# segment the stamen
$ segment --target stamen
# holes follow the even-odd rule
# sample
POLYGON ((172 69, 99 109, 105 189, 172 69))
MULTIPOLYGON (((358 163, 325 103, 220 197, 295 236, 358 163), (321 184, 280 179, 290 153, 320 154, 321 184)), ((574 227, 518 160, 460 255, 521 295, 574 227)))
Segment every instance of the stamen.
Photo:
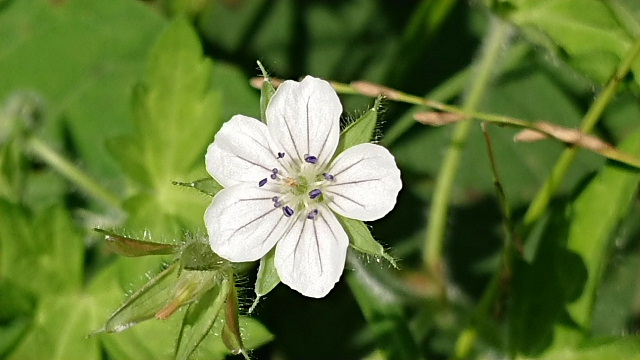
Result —
POLYGON ((304 160, 308 163, 312 164, 316 164, 318 160, 316 156, 311 155, 307 154, 304 155, 304 160))
POLYGON ((308 213, 307 218, 311 220, 315 219, 319 212, 318 209, 315 209, 308 213))
POLYGON ((336 178, 332 175, 327 173, 323 173, 324 180, 325 179, 329 181, 334 181, 335 179, 336 178))
POLYGON ((272 199, 272 200, 274 203, 274 207, 276 207, 277 208, 282 206, 282 203, 279 201, 279 197, 278 196, 274 196, 272 199))
POLYGON ((270 175, 271 179, 274 179, 274 181, 277 177, 278 172, 279 172, 277 168, 273 168, 275 169, 272 169, 272 174, 270 175))
POLYGON ((259 186, 260 187, 264 186, 267 182, 267 178, 265 178, 261 180, 260 179, 259 186))
POLYGON ((280 158, 278 159, 284 158, 285 154, 284 152, 278 152, 277 154, 277 158, 280 158))
POLYGON ((319 196, 322 195, 322 191, 319 189, 314 189, 309 192, 309 195, 311 199, 315 199, 319 196))
POLYGON ((294 214, 294 210, 287 205, 283 207, 283 212, 286 217, 290 217, 294 214))

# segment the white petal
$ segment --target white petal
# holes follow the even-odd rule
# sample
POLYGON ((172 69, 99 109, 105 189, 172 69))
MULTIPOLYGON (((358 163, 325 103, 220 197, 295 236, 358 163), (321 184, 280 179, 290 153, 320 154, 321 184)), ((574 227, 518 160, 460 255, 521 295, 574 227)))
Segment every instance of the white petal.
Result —
POLYGON ((305 154, 316 156, 318 160, 318 166, 322 166, 328 163, 332 157, 338 144, 339 138, 339 119, 342 112, 342 107, 335 91, 327 81, 307 76, 302 82, 286 81, 281 84, 270 101, 266 114, 269 130, 272 136, 279 144, 288 156, 303 161, 305 154))
POLYGON ((338 155, 327 172, 335 177, 335 181, 323 189, 330 201, 329 206, 336 212, 346 217, 366 221, 376 220, 387 214, 395 205, 398 193, 402 186, 399 170, 396 165, 393 155, 382 146, 366 143, 351 147, 338 155))
POLYGON ((224 189, 216 194, 211 205, 206 210, 204 218, 212 250, 222 257, 233 262, 253 261, 261 258, 273 247, 290 225, 292 218, 285 217, 281 208, 275 208, 272 198, 278 194, 252 184, 246 183, 224 189))
POLYGON ((273 168, 278 168, 277 155, 273 153, 269 146, 269 133, 266 125, 255 119, 241 115, 236 115, 223 125, 216 135, 213 143, 209 145, 205 159, 207 171, 221 184, 226 187, 232 186, 244 182, 250 182, 257 185, 260 180, 269 177, 273 168))
POLYGON ((307 219, 305 214, 300 214, 298 219, 279 242, 276 248, 275 265, 281 281, 288 286, 306 296, 318 298, 323 297, 331 290, 339 279, 344 269, 347 249, 349 243, 348 236, 332 212, 327 207, 319 208, 319 213, 314 220, 307 219))

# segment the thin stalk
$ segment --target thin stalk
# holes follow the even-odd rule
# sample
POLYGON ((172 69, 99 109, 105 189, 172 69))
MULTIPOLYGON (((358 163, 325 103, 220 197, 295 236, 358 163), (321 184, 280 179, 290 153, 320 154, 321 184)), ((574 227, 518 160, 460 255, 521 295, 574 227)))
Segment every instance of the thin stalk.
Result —
MULTIPOLYGON (((524 219, 524 225, 527 227, 534 223, 546 210, 551 199, 564 179, 578 152, 579 148, 575 147, 571 147, 564 150, 547 179, 527 210, 524 219)), ((606 87, 598 96, 584 117, 580 127, 581 131, 587 133, 591 131, 597 123, 606 108, 613 98, 619 85, 629 72, 633 63, 640 54, 640 37, 631 48, 619 65, 615 74, 609 82, 606 87)))
MULTIPOLYGON (((458 95, 462 90, 467 82, 471 68, 468 67, 455 74, 430 92, 426 97, 435 101, 446 101, 458 95)), ((406 116, 392 124, 385 134, 380 143, 387 147, 391 146, 400 136, 409 130, 417 122, 411 117, 406 116)))
POLYGON ((511 211, 503 188, 500 180, 490 135, 486 127, 486 123, 482 123, 482 128, 485 138, 487 149, 492 171, 494 184, 499 201, 503 220, 503 227, 505 239, 505 245, 502 252, 502 263, 500 268, 495 271, 492 278, 481 299, 479 304, 474 311, 471 318, 470 323, 460 334, 457 339, 452 360, 459 360, 468 358, 473 348, 478 335, 477 322, 491 310, 491 307, 499 297, 503 290, 502 284, 508 283, 512 273, 512 257, 514 253, 515 245, 514 241, 515 237, 511 211))
MULTIPOLYGON (((441 297, 446 298, 443 265, 443 251, 447 218, 451 196, 456 175, 461 161, 463 150, 473 123, 469 121, 463 121, 456 125, 450 147, 447 151, 435 185, 433 201, 428 218, 428 227, 423 250, 423 261, 427 269, 432 275, 440 288, 441 297)), ((483 46, 483 50, 477 63, 475 78, 463 108, 465 112, 474 111, 479 105, 491 80, 494 68, 503 49, 504 44, 508 37, 509 27, 498 19, 493 19, 491 28, 483 46)))
POLYGON ((121 209, 121 201, 119 197, 100 184, 94 179, 89 176, 75 165, 57 152, 37 136, 33 136, 28 141, 28 148, 32 154, 36 156, 77 186, 88 195, 115 209, 121 209))

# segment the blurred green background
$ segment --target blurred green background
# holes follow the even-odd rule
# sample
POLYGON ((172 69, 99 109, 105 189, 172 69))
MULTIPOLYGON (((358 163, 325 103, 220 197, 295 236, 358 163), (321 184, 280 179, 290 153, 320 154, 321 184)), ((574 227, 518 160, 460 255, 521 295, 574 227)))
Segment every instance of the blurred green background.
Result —
MULTIPOLYGON (((634 0, 486 0, 482 1, 414 0, 154 0, 0 0, 0 358, 14 359, 94 359, 170 359, 181 319, 147 322, 121 333, 85 337, 99 328, 120 303, 172 258, 120 258, 108 250, 95 227, 116 229, 135 238, 175 244, 189 237, 205 237, 202 215, 211 198, 171 183, 206 178, 203 153, 222 123, 235 114, 260 116, 260 94, 248 81, 259 74, 256 59, 276 78, 297 79, 308 74, 337 82, 367 81, 477 111, 579 128, 590 117, 598 121, 588 131, 640 157, 640 44, 640 4, 634 0), (192 24, 180 31, 166 32, 177 20, 192 24)), ((515 128, 488 126, 505 202, 496 193, 489 155, 479 121, 432 128, 413 122, 413 114, 428 108, 384 99, 376 139, 396 156, 404 184, 396 208, 385 218, 370 224, 375 238, 399 261, 400 269, 356 253, 339 284, 324 300, 308 299, 281 285, 260 302, 251 320, 243 320, 243 333, 255 359, 526 359, 640 359, 638 270, 640 229, 637 170, 582 150, 555 182, 549 205, 527 219, 525 213, 568 146, 551 139, 530 144, 514 143, 515 128), (512 221, 503 220, 504 205, 510 209, 512 221), (453 178, 440 179, 448 165, 453 178)), ((359 94, 342 94, 346 118, 356 118, 373 105, 374 99, 359 94)), ((238 273, 241 308, 244 312, 252 302, 255 266, 238 273)), ((224 358, 228 352, 213 332, 193 358, 224 358)))

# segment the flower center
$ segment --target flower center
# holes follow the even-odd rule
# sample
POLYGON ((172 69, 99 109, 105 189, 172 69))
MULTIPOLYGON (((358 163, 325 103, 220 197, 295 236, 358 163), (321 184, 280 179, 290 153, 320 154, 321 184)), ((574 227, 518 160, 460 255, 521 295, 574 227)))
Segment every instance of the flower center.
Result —
POLYGON ((288 217, 297 216, 303 216, 307 219, 314 220, 318 217, 323 204, 327 203, 331 200, 324 195, 323 189, 327 184, 335 181, 335 177, 323 171, 324 166, 318 165, 318 159, 315 155, 305 154, 302 161, 289 159, 284 152, 278 152, 276 158, 281 164, 281 168, 273 168, 266 177, 258 181, 258 187, 270 186, 268 188, 279 194, 272 198, 273 206, 282 209, 284 216, 288 217))

